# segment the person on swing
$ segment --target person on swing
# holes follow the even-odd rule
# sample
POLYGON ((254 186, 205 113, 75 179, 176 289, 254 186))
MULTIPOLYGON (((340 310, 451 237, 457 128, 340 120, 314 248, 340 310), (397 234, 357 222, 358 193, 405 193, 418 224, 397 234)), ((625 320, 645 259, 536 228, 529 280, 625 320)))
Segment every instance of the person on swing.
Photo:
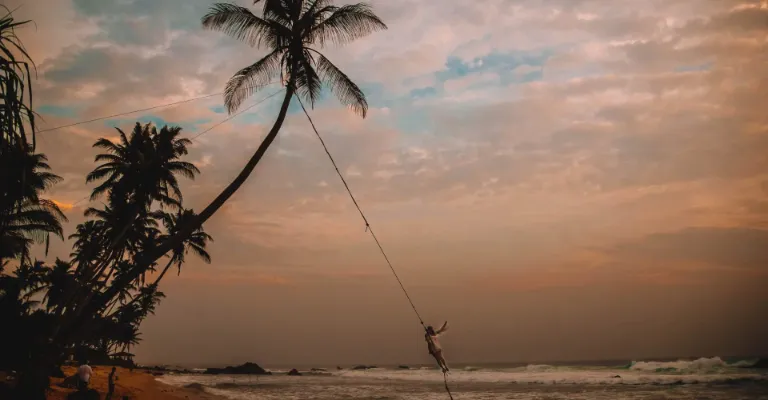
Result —
POLYGON ((428 345, 429 354, 433 356, 436 360, 443 373, 447 373, 449 369, 445 360, 442 354, 442 349, 437 339, 441 335, 447 331, 448 327, 447 320, 436 332, 432 326, 426 326, 425 339, 428 345))

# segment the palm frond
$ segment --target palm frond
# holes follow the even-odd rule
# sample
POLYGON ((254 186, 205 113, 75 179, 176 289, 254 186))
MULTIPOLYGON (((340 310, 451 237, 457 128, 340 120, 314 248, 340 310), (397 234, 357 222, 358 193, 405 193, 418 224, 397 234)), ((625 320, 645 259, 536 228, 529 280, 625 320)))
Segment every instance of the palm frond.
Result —
POLYGON ((291 17, 292 14, 291 9, 297 2, 290 0, 256 0, 254 4, 259 1, 263 1, 262 15, 266 18, 264 19, 273 20, 284 26, 290 26, 292 22, 291 17))
POLYGON ((194 244, 189 246, 189 249, 202 259, 205 263, 210 264, 211 262, 211 257, 209 253, 202 247, 194 244))
MULTIPOLYGON (((120 153, 120 147, 111 141, 105 138, 101 138, 96 141, 92 147, 97 148, 102 148, 110 152, 115 153, 120 153)), ((124 133, 120 131, 123 137, 124 137, 124 133)))
POLYGON ((331 91, 335 94, 341 103, 347 106, 363 118, 367 116, 368 103, 362 90, 345 74, 329 60, 318 52, 317 65, 319 74, 330 87, 331 91))
POLYGON ((318 42, 322 48, 329 41, 336 44, 344 44, 365 36, 374 32, 387 29, 386 25, 379 17, 374 14, 370 5, 363 3, 357 3, 336 8, 335 10, 326 8, 324 12, 333 10, 331 15, 315 26, 307 33, 309 42, 318 42))
POLYGON ((277 75, 280 69, 280 56, 283 49, 276 49, 271 52, 255 63, 239 71, 227 82, 224 96, 225 100, 225 104, 230 114, 236 111, 245 99, 269 83, 272 78, 277 75))
POLYGON ((322 87, 322 83, 318 75, 313 66, 314 60, 310 52, 304 49, 301 54, 293 57, 297 60, 292 76, 294 82, 297 95, 303 97, 309 101, 310 107, 313 107, 320 95, 322 87))
POLYGON ((265 19, 258 17, 246 8, 233 4, 221 3, 217 3, 210 7, 209 11, 202 19, 203 27, 213 30, 220 31, 245 42, 254 47, 258 47, 265 43, 273 40, 276 35, 274 28, 265 19))
POLYGON ((168 163, 167 167, 170 172, 177 173, 181 174, 181 175, 190 179, 194 179, 197 174, 200 174, 200 171, 193 163, 180 161, 173 161, 168 163))

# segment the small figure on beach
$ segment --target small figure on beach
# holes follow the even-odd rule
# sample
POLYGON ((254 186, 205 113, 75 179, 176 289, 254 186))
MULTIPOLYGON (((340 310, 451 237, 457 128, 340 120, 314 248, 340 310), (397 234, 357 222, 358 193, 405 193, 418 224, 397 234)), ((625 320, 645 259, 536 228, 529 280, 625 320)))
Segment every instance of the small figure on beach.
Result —
POLYGON ((105 400, 111 400, 115 387, 115 381, 118 379, 116 375, 116 367, 112 367, 111 371, 108 378, 108 391, 105 397, 105 400))
POLYGON ((88 387, 90 379, 93 373, 93 372, 89 364, 88 360, 84 360, 81 365, 78 369, 78 389, 81 391, 86 391, 88 387))
POLYGON ((443 373, 447 373, 449 369, 445 360, 442 354, 442 349, 437 339, 441 335, 447 331, 448 327, 447 320, 437 331, 431 326, 426 326, 425 340, 427 341, 428 345, 429 354, 433 356, 436 360, 443 373))

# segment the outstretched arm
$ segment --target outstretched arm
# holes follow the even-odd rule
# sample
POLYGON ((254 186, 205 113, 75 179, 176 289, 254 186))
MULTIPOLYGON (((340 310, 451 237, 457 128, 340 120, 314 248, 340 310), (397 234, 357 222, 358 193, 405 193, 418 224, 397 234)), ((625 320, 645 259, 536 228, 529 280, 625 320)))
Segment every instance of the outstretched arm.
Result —
POLYGON ((448 322, 446 321, 436 332, 437 335, 439 335, 447 331, 448 329, 448 322))

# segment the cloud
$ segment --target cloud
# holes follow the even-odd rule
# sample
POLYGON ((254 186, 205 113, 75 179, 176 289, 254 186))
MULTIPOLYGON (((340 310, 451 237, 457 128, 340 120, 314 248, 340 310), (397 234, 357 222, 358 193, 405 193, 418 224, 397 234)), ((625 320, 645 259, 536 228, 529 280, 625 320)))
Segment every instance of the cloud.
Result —
POLYGON ((73 208, 73 204, 69 203, 66 203, 55 200, 52 200, 54 204, 55 204, 63 211, 68 211, 72 209, 73 208))
MULTIPOLYGON (((370 87, 371 117, 363 121, 327 99, 311 112, 359 200, 369 211, 393 216, 392 223, 441 226, 437 217, 415 211, 428 205, 457 217, 478 205, 502 212, 508 204, 516 204, 504 225, 517 227, 545 219, 552 230, 568 229, 578 219, 583 224, 607 212, 631 212, 653 221, 674 218, 678 227, 706 218, 752 225, 764 219, 756 182, 767 166, 758 149, 766 147, 768 121, 757 104, 767 77, 761 65, 765 44, 752 38, 765 11, 712 2, 695 7, 686 1, 646 3, 631 12, 601 1, 423 5, 405 14, 411 2, 374 3, 391 28, 342 49, 326 49, 331 57, 355 79, 370 87), (508 35, 530 27, 529 36, 508 35), (488 11, 491 4, 511 13, 488 11), (460 35, 453 33, 457 27, 468 28, 460 35), (545 203, 557 208, 543 212, 545 203)), ((197 26, 203 2, 187 5, 76 2, 76 9, 101 30, 41 62, 40 100, 45 106, 45 127, 221 90, 223 82, 238 68, 258 58, 242 44, 197 26), (172 8, 180 15, 162 21, 172 8)), ((216 218, 247 244, 340 248, 361 243, 353 208, 302 114, 290 114, 275 144, 250 181, 216 218)), ((91 145, 96 138, 114 136, 111 125, 129 128, 134 118, 180 124, 190 136, 221 122, 221 97, 213 98, 53 132, 42 140, 41 149, 63 149, 75 157, 57 157, 51 162, 66 180, 56 188, 56 198, 72 204, 89 193, 81 177, 93 166, 91 145)), ((190 206, 200 209, 237 172, 270 126, 278 98, 213 130, 195 142, 190 158, 204 169, 202 177, 188 185, 190 206)), ((469 225, 480 224, 485 216, 467 220, 469 225)), ((614 225, 594 233, 621 229, 614 225)))
MULTIPOLYGON (((444 79, 445 93, 435 93, 435 101, 390 100, 382 117, 363 121, 327 102, 315 111, 318 123, 339 162, 362 199, 372 206, 411 201, 446 202, 483 196, 492 198, 537 188, 606 195, 612 191, 713 179, 744 179, 760 173, 765 163, 745 155, 765 145, 761 117, 749 103, 764 76, 759 73, 736 75, 729 70, 733 64, 751 68, 759 64, 746 56, 759 48, 759 43, 730 47, 727 53, 723 41, 703 33, 725 28, 734 17, 726 8, 707 6, 686 17, 690 4, 674 3, 659 10, 643 7, 637 16, 625 13, 609 18, 604 2, 546 2, 544 10, 523 2, 512 17, 479 11, 487 8, 454 5, 440 12, 452 22, 473 27, 466 37, 452 37, 436 25, 423 32, 435 34, 432 41, 409 41, 420 49, 439 42, 446 49, 442 61, 463 44, 487 37, 486 24, 496 21, 505 28, 538 24, 565 32, 578 31, 586 35, 582 44, 567 33, 565 41, 548 43, 556 56, 542 59, 545 73, 561 54, 573 54, 576 63, 593 62, 602 70, 597 75, 557 80, 546 79, 542 82, 515 82, 503 87, 495 66, 517 65, 506 73, 534 72, 538 66, 513 58, 499 65, 499 47, 471 58, 462 66, 444 61, 428 70, 401 75, 404 80, 433 75, 427 83, 455 68, 470 68, 468 74, 444 79), (674 66, 714 59, 711 69, 676 74, 674 66), (679 34, 701 32, 703 39, 681 46, 679 34), (411 123, 393 123, 406 117, 406 111, 419 117, 411 123), (424 149, 430 157, 413 156, 411 148, 424 149), (561 10, 580 10, 572 16, 561 10), (416 129, 429 133, 414 135, 416 129)), ((155 102, 214 89, 238 66, 239 56, 226 61, 215 75, 199 65, 213 65, 205 50, 222 39, 230 50, 242 46, 213 33, 191 32, 147 47, 165 46, 162 54, 138 55, 130 48, 142 45, 137 37, 130 46, 115 39, 109 47, 85 45, 44 63, 44 80, 53 85, 42 93, 43 99, 63 99, 86 87, 99 88, 92 99, 84 100, 83 117, 149 101, 155 102), (94 101, 98 98, 121 98, 122 102, 94 101)), ((274 149, 260 168, 277 183, 254 183, 262 202, 245 212, 254 216, 272 207, 273 218, 289 227, 294 216, 312 212, 348 212, 336 185, 316 185, 334 177, 300 115, 289 117, 274 149)), ((237 129, 239 118, 202 138, 205 153, 197 156, 205 169, 203 181, 214 182, 236 170, 236 164, 221 166, 215 160, 244 160, 256 145, 270 119, 266 117, 263 125, 237 129)), ((401 13, 399 5, 381 5, 382 15, 390 16, 395 29, 373 36, 338 53, 345 68, 356 69, 355 52, 386 49, 394 54, 404 50, 387 44, 393 37, 419 29, 414 16, 401 13)), ((158 118, 187 126, 193 132, 215 124, 221 117, 211 108, 220 98, 154 112, 158 118)), ((87 14, 97 18, 115 11, 88 2, 78 5, 87 14)), ((143 21, 153 14, 145 10, 129 17, 143 21)), ((106 135, 103 130, 88 128, 93 138, 106 135)), ((394 69, 372 61, 377 69, 385 73, 394 69)), ((416 13, 423 18, 429 7, 416 13)), ((730 44, 742 43, 737 35, 730 44)))
MULTIPOLYGON (((700 311, 702 302, 711 301, 701 321, 748 328, 758 338, 754 317, 736 318, 730 307, 760 315, 733 293, 765 281, 768 175, 768 119, 764 108, 767 84, 765 8, 743 1, 648 0, 631 6, 600 0, 373 1, 374 8, 391 28, 342 47, 321 50, 366 91, 371 109, 365 121, 347 111, 330 95, 310 112, 332 154, 405 284, 421 295, 430 314, 453 313, 467 318, 465 327, 497 323, 500 338, 515 336, 514 331, 473 311, 494 308, 503 314, 511 304, 526 304, 516 316, 530 325, 538 318, 551 318, 557 305, 583 301, 567 313, 574 331, 593 313, 595 324, 616 322, 601 313, 605 293, 636 293, 611 310, 611 315, 649 315, 643 329, 666 327, 667 320, 656 320, 660 308, 673 320, 700 311)), ((300 109, 293 104, 277 139, 246 183, 204 227, 217 240, 211 244, 212 266, 191 257, 180 277, 168 276, 168 310, 179 299, 179 311, 206 292, 212 312, 280 297, 297 303, 278 302, 265 315, 275 332, 293 329, 279 319, 317 306, 317 319, 337 318, 339 306, 364 315, 387 294, 401 301, 376 246, 300 109)), ((264 54, 222 34, 203 30, 199 23, 210 1, 112 1, 73 0, 50 3, 52 8, 20 8, 41 25, 38 32, 25 31, 39 68, 34 98, 46 128, 219 92, 231 75, 264 54)), ((69 208, 66 234, 80 221, 91 187, 83 178, 93 168, 94 140, 131 128, 135 120, 181 125, 186 138, 216 127, 194 141, 188 158, 203 170, 195 181, 184 181, 185 206, 200 211, 232 180, 255 150, 273 122, 281 100, 280 94, 228 122, 221 95, 39 134, 39 146, 63 180, 48 195, 69 208)), ((397 326, 394 310, 375 308, 384 325, 397 326)), ((246 106, 258 102, 279 88, 275 85, 255 95, 246 106)), ((52 242, 51 255, 67 256, 69 247, 52 242)), ((168 322, 159 322, 160 332, 170 332, 168 322)), ((680 331, 681 343, 689 343, 690 334, 680 331)))
POLYGON ((294 284, 284 276, 252 272, 248 270, 232 271, 224 271, 218 270, 214 273, 206 271, 185 271, 179 276, 179 280, 190 282, 202 282, 209 285, 215 285, 227 287, 238 286, 286 286, 294 284))
POLYGON ((704 227, 700 228, 688 228, 680 231, 669 233, 661 233, 650 235, 637 242, 629 243, 617 246, 611 253, 616 256, 627 259, 641 259, 645 261, 661 261, 670 262, 693 261, 718 266, 739 269, 758 269, 767 274, 765 266, 768 262, 768 230, 744 228, 721 228, 704 227))

